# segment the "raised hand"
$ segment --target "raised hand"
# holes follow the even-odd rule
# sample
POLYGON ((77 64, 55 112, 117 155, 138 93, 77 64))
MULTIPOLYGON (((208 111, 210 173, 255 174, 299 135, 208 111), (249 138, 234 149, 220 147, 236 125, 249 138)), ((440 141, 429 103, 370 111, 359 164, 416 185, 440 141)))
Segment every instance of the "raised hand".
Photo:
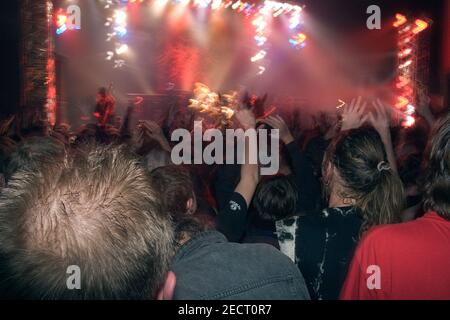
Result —
POLYGON ((433 114, 430 109, 430 105, 431 101, 430 97, 427 95, 423 89, 419 89, 418 94, 418 102, 416 106, 416 110, 418 114, 422 116, 430 125, 433 125, 435 118, 433 114))
POLYGON ((295 140, 291 133, 287 125, 283 119, 278 115, 275 116, 270 116, 264 119, 261 119, 260 122, 264 123, 275 129, 279 130, 279 134, 280 138, 283 142, 283 143, 288 144, 295 140))
POLYGON ((391 114, 392 108, 385 104, 378 99, 372 102, 373 107, 374 106, 376 113, 371 113, 369 117, 369 121, 374 128, 379 134, 384 145, 389 163, 394 172, 397 172, 397 168, 396 159, 394 151, 391 137, 390 128, 391 114))
POLYGON ((252 111, 248 109, 242 109, 237 111, 234 115, 236 119, 237 119, 244 130, 250 129, 254 129, 256 126, 256 120, 254 115, 252 111))
POLYGON ((172 150, 171 149, 166 137, 165 137, 161 128, 156 122, 148 120, 146 120, 142 122, 141 121, 140 125, 146 136, 158 141, 162 148, 168 151, 172 150))
POLYGON ((355 129, 360 127, 367 121, 369 116, 366 112, 366 108, 367 102, 362 100, 361 95, 357 99, 353 99, 349 105, 344 108, 342 116, 342 125, 341 130, 348 130, 355 129))
POLYGON ((148 136, 155 139, 162 135, 163 135, 161 127, 155 122, 150 120, 145 120, 140 123, 143 130, 147 135, 148 136))
POLYGON ((384 104, 381 100, 378 99, 372 102, 372 104, 374 107, 376 112, 375 114, 371 112, 369 116, 369 121, 374 128, 380 133, 378 134, 383 134, 387 131, 389 131, 390 123, 391 118, 390 107, 384 104))

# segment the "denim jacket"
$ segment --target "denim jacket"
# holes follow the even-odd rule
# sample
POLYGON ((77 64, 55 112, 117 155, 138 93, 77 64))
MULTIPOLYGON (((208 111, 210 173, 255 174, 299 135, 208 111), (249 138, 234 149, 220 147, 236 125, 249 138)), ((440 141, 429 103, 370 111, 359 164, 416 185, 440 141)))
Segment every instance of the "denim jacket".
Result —
POLYGON ((185 300, 218 300, 222 299, 229 300, 298 300, 309 299, 309 294, 304 279, 296 265, 286 256, 271 246, 264 244, 241 244, 228 242, 224 235, 216 231, 207 231, 196 236, 183 245, 175 256, 172 265, 172 269, 175 273, 177 278, 174 299, 185 300))

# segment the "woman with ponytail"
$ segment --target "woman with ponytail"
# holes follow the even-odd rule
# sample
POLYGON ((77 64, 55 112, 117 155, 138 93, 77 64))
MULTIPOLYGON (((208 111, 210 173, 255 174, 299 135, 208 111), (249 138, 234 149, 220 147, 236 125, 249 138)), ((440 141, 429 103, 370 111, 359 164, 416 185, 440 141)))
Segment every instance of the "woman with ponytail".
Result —
POLYGON ((296 261, 306 281, 312 299, 337 299, 344 281, 348 267, 360 238, 371 227, 382 224, 389 224, 399 222, 399 215, 403 207, 404 192, 401 181, 396 171, 395 163, 390 163, 394 158, 389 133, 389 120, 386 113, 381 109, 381 105, 376 105, 377 115, 367 114, 360 98, 351 104, 344 112, 341 134, 334 138, 326 153, 323 164, 323 187, 329 206, 320 212, 313 212, 297 218, 296 245, 296 261), (367 121, 376 128, 357 128, 367 121))
POLYGON ((401 224, 378 226, 365 234, 356 251, 340 296, 343 299, 360 299, 427 300, 431 299, 450 300, 450 146, 450 113, 443 118, 439 120, 433 130, 427 149, 424 170, 423 187, 424 207, 427 211, 424 216, 413 221, 401 224))

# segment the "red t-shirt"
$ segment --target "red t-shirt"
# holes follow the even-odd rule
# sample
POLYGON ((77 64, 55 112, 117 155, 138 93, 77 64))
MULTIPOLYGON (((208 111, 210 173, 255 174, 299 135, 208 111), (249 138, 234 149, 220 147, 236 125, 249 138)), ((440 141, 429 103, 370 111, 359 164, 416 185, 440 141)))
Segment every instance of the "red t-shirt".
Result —
POLYGON ((431 212, 416 220, 408 223, 378 226, 371 230, 367 234, 361 241, 356 251, 340 295, 340 299, 397 299, 401 300, 424 299, 450 299, 450 221, 446 220, 435 213, 431 212))

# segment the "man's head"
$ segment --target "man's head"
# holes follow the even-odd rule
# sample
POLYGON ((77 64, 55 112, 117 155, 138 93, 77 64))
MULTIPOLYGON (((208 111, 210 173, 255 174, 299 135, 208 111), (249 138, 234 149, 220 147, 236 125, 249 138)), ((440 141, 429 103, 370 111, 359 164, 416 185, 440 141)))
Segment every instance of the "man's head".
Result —
POLYGON ((445 219, 450 220, 450 134, 450 114, 447 114, 447 116, 440 120, 434 128, 432 134, 432 138, 427 149, 429 155, 427 161, 425 181, 425 192, 424 197, 425 209, 435 211, 445 219))
POLYGON ((160 167, 151 172, 152 184, 160 193, 165 210, 172 216, 175 221, 187 215, 194 214, 196 210, 196 199, 193 184, 189 170, 181 166, 172 165, 168 166, 160 167))
POLYGON ((174 249, 172 225, 169 217, 162 212, 160 204, 144 168, 123 148, 87 147, 70 154, 55 156, 33 170, 17 170, 0 196, 0 251, 3 263, 0 281, 4 290, 15 297, 37 299, 135 299, 170 298, 175 284, 174 274, 168 272, 174 249), (81 289, 69 290, 67 284, 71 275, 66 272, 70 266, 79 266, 81 289))
POLYGON ((51 137, 31 137, 26 139, 20 144, 19 144, 14 152, 10 156, 5 172, 5 178, 8 180, 16 171, 21 170, 32 171, 36 170, 43 165, 52 163, 54 159, 63 155, 65 151, 64 144, 60 141, 51 137))
POLYGON ((151 183, 159 193, 163 204, 164 212, 170 215, 174 223, 175 237, 175 241, 178 246, 182 246, 186 242, 200 233, 210 228, 211 226, 209 219, 206 215, 198 211, 195 188, 191 173, 187 168, 181 166, 171 165, 170 166, 160 167, 151 172, 151 183))
POLYGON ((275 221, 284 219, 292 216, 296 214, 298 195, 295 184, 286 176, 275 176, 262 181, 260 183, 257 188, 253 202, 255 208, 260 218, 267 221, 275 221))

